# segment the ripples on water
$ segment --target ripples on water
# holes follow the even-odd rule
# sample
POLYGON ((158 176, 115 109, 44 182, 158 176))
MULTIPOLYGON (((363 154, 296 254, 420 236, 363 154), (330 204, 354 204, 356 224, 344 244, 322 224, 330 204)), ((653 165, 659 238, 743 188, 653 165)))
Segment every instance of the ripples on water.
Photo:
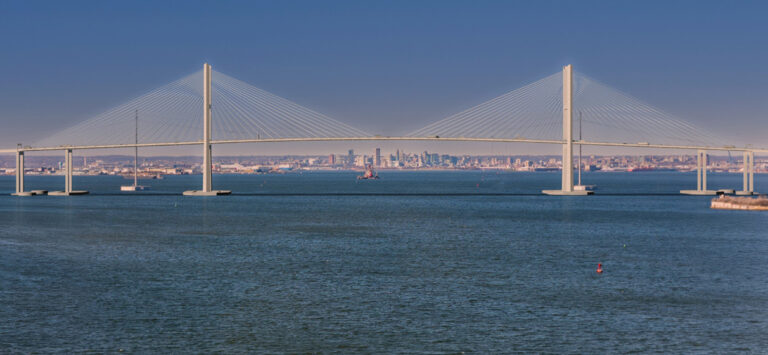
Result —
MULTIPOLYGON (((174 177, 152 182, 154 196, 114 196, 123 179, 110 177, 75 177, 75 188, 89 188, 95 195, 79 197, 0 197, 0 352, 16 351, 109 352, 317 352, 385 353, 532 352, 761 352, 768 347, 768 213, 709 210, 707 197, 677 196, 675 192, 696 183, 694 174, 658 173, 636 174, 586 174, 602 193, 646 192, 654 195, 598 196, 569 198, 538 196, 537 191, 558 186, 559 174, 452 172, 382 172, 382 181, 356 181, 353 173, 311 173, 276 176, 214 176, 215 185, 249 195, 208 198, 187 198, 174 194, 197 186, 200 176, 174 177), (604 264, 603 275, 594 273, 597 262, 604 264)), ((741 175, 712 174, 709 183, 717 188, 740 186, 741 175)), ((56 189, 63 178, 27 177, 30 188, 56 189)), ((12 191, 13 177, 1 177, 0 190, 12 191)), ((768 191, 763 175, 757 175, 758 191, 768 191)))

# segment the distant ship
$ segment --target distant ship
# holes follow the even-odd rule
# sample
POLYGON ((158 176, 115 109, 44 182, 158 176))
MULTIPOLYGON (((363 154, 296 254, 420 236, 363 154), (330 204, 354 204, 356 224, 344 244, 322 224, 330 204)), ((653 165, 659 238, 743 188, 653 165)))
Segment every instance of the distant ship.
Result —
POLYGON ((356 178, 360 180, 373 179, 371 180, 379 179, 378 174, 374 172, 374 171, 371 164, 370 166, 370 164, 366 166, 366 170, 364 174, 360 176, 356 178))
POLYGON ((669 168, 644 167, 631 167, 626 170, 629 172, 665 172, 676 171, 675 169, 669 168))
POLYGON ((121 191, 139 191, 148 190, 150 189, 149 186, 135 185, 125 185, 121 186, 121 191))
MULTIPOLYGON (((149 179, 157 180, 161 180, 165 177, 161 174, 142 173, 136 175, 138 179, 148 180, 149 179)), ((134 175, 128 174, 122 174, 123 178, 128 179, 134 179, 134 175)))
POLYGON ((595 185, 585 185, 577 184, 579 185, 574 185, 574 190, 577 191, 593 191, 597 189, 597 186, 595 185))

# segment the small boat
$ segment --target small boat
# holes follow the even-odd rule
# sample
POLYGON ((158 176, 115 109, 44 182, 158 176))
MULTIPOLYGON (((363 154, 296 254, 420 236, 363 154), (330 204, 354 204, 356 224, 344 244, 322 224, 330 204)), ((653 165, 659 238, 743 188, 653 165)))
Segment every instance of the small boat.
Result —
POLYGON ((364 174, 360 176, 357 177, 358 180, 368 180, 368 179, 372 180, 379 179, 378 174, 373 171, 372 164, 371 166, 370 164, 366 166, 366 170, 364 174))
POLYGON ((593 191, 598 188, 597 187, 596 185, 584 185, 578 184, 580 185, 574 185, 574 190, 577 191, 593 191))

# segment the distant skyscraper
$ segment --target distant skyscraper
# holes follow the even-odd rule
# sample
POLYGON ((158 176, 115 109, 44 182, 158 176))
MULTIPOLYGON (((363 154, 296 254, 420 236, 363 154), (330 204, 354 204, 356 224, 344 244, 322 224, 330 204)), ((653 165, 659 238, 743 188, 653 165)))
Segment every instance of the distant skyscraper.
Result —
POLYGON ((336 159, 334 154, 330 154, 328 159, 329 165, 335 165, 336 163, 336 159))
POLYGON ((347 164, 350 166, 355 165, 355 158, 354 151, 353 149, 349 149, 347 159, 347 164))
POLYGON ((374 164, 376 167, 380 167, 381 165, 381 155, 380 148, 376 148, 375 153, 375 159, 374 164))

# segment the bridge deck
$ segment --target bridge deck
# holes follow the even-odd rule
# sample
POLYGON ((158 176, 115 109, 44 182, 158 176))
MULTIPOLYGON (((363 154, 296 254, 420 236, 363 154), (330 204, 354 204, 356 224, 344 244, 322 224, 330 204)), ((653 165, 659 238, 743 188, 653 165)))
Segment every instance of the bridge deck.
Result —
MULTIPOLYGON (((460 137, 396 137, 374 136, 372 137, 324 137, 302 138, 276 138, 221 140, 212 140, 211 144, 265 143, 288 142, 329 142, 352 141, 428 141, 513 143, 554 144, 566 144, 563 140, 528 139, 524 138, 482 138, 460 137)), ((628 147, 639 148, 672 149, 695 150, 730 151, 737 151, 767 153, 768 148, 759 148, 724 146, 669 145, 664 144, 631 143, 601 142, 574 140, 574 144, 593 146, 628 147)), ((24 147, 17 149, 0 149, 0 153, 14 153, 18 151, 30 152, 35 151, 57 151, 69 149, 77 150, 94 149, 108 149, 142 147, 184 146, 193 145, 202 145, 204 141, 167 142, 130 144, 88 145, 78 145, 47 147, 24 147)))

